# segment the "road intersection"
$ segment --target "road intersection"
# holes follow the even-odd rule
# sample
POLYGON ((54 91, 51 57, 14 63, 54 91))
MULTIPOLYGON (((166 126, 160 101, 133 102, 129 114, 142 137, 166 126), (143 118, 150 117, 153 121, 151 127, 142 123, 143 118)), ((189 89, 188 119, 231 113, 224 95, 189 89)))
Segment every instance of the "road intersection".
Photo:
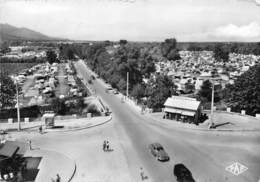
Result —
MULTIPOLYGON (((126 133, 129 139, 138 159, 144 166, 150 174, 152 179, 155 181, 173 181, 172 171, 174 163, 181 162, 188 166, 197 181, 244 181, 257 181, 259 177, 260 166, 259 151, 260 153, 259 140, 260 142, 259 133, 227 133, 217 132, 207 133, 199 131, 187 131, 170 129, 166 127, 162 127, 155 122, 150 121, 147 117, 140 114, 127 105, 120 102, 120 99, 105 93, 105 89, 101 81, 97 80, 93 86, 98 94, 109 106, 113 112, 113 120, 116 126, 121 127, 122 131, 126 133), (171 161, 168 163, 159 163, 151 158, 147 149, 148 144, 156 141, 162 143, 171 156, 171 161), (239 162, 248 167, 248 170, 239 176, 234 175, 226 171, 225 168, 235 162, 239 162)), ((90 76, 82 60, 76 64, 76 69, 86 77, 90 76)))
MULTIPOLYGON (((141 172, 148 177, 145 181, 162 182, 175 182, 176 180, 173 174, 173 168, 175 164, 182 163, 189 168, 193 175, 195 180, 201 182, 258 182, 260 175, 260 160, 259 156, 260 150, 260 134, 256 132, 205 132, 197 130, 190 130, 167 126, 153 120, 139 112, 126 102, 122 103, 120 97, 105 92, 105 86, 103 80, 97 79, 93 82, 92 86, 96 93, 109 108, 112 112, 112 120, 102 125, 90 129, 67 132, 49 132, 45 134, 36 134, 34 131, 22 133, 12 133, 13 137, 23 141, 31 140, 34 147, 38 147, 43 150, 49 150, 61 153, 75 161, 76 165, 76 172, 72 180, 72 182, 136 182, 141 181, 141 172), (148 149, 148 144, 158 142, 162 144, 170 157, 170 162, 159 162, 151 155, 148 149), (241 174, 235 175, 225 169, 237 161, 248 169, 241 174), (109 141, 113 152, 103 152, 102 145, 105 139, 109 141)), ((82 60, 74 64, 86 83, 92 73, 88 69, 82 60)), ((58 166, 62 168, 62 164, 55 164, 58 166)))

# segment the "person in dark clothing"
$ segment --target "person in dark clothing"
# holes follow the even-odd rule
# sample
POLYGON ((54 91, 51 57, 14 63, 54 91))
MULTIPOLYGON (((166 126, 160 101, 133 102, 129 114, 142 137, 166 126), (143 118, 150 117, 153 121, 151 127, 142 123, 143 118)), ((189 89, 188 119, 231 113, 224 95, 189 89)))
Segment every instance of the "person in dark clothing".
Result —
POLYGON ((106 143, 106 139, 103 143, 103 151, 106 151, 106 146, 107 148, 106 143))
POLYGON ((109 142, 107 140, 106 146, 106 150, 109 151, 109 142))
POLYGON ((39 133, 43 134, 42 133, 42 126, 40 126, 39 129, 39 133))
POLYGON ((61 182, 61 179, 58 173, 56 176, 56 182, 61 182))

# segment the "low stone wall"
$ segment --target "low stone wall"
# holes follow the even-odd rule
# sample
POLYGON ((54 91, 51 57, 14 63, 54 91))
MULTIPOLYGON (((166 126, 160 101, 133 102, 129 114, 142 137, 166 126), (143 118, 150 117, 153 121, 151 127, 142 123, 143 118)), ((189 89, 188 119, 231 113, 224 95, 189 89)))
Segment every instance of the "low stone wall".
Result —
MULTIPOLYGON (((245 111, 243 110, 242 109, 241 113, 233 112, 232 113, 228 107, 227 110, 227 111, 218 110, 214 110, 215 113, 223 113, 232 115, 236 115, 246 117, 257 119, 260 119, 260 114, 256 114, 256 116, 246 115, 245 111)), ((210 114, 211 110, 203 110, 202 113, 210 114)))

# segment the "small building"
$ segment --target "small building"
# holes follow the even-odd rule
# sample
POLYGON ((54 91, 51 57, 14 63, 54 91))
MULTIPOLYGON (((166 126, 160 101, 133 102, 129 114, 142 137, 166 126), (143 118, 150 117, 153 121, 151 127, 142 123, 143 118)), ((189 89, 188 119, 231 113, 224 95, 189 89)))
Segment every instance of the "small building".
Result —
POLYGON ((189 123, 193 123, 197 124, 199 121, 199 117, 201 113, 201 102, 196 100, 195 98, 192 98, 180 96, 171 96, 173 97, 169 97, 164 104, 165 108, 164 109, 164 114, 165 112, 164 118, 170 119, 174 119, 175 120, 189 123))
POLYGON ((11 158, 18 152, 19 148, 18 146, 8 143, 4 144, 6 143, 2 144, 0 144, 0 161, 6 158, 11 158))
POLYGON ((42 117, 43 120, 45 124, 46 128, 50 128, 54 127, 55 122, 54 118, 55 120, 55 113, 45 113, 42 117))

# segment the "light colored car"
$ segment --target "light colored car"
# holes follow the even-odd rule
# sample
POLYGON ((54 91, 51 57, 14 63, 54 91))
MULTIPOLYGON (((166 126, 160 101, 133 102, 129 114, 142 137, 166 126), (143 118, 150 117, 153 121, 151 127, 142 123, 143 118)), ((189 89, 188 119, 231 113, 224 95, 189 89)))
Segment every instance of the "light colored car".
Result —
POLYGON ((165 151, 161 144, 157 143, 153 143, 149 145, 149 149, 152 155, 158 159, 156 160, 163 161, 169 161, 170 159, 170 158, 166 152, 165 151))
POLYGON ((119 93, 117 89, 114 89, 113 94, 119 94, 119 93))
POLYGON ((106 89, 106 93, 112 93, 113 92, 113 88, 110 86, 109 85, 106 89))

